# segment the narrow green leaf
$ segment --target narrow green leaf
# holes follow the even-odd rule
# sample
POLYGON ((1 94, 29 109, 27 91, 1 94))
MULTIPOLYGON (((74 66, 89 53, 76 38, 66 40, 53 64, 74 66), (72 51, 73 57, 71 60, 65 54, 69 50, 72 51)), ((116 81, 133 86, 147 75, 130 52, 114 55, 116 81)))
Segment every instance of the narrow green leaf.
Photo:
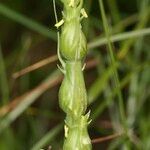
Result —
MULTIPOLYGON (((102 17, 103 23, 104 28, 107 39, 108 46, 108 50, 110 58, 110 65, 114 66, 116 63, 115 57, 113 51, 112 44, 111 46, 110 34, 109 27, 106 16, 103 4, 103 1, 101 0, 99 0, 99 3, 102 17)), ((124 128, 126 131, 126 120, 124 107, 122 93, 121 94, 120 84, 118 72, 116 68, 113 69, 113 74, 114 78, 115 88, 117 89, 117 93, 119 104, 119 108, 121 121, 124 128)))
POLYGON ((63 126, 64 125, 60 124, 58 125, 52 129, 43 136, 31 149, 32 150, 40 150, 40 149, 45 147, 46 145, 50 145, 51 147, 50 143, 51 141, 55 139, 55 138, 58 134, 63 128, 62 129, 63 126))
POLYGON ((0 14, 9 18, 10 19, 11 19, 19 23, 28 28, 41 34, 55 41, 56 41, 56 36, 55 32, 42 25, 23 15, 18 12, 15 11, 11 9, 4 5, 5 4, 0 3, 0 14))
MULTIPOLYGON (((143 29, 132 31, 121 33, 113 35, 110 35, 110 41, 114 43, 115 42, 117 42, 129 39, 136 38, 143 36, 150 35, 150 28, 146 28, 144 29, 143 29)), ((107 44, 107 38, 105 37, 103 38, 98 38, 95 40, 94 40, 88 44, 88 48, 90 49, 94 48, 107 44)))

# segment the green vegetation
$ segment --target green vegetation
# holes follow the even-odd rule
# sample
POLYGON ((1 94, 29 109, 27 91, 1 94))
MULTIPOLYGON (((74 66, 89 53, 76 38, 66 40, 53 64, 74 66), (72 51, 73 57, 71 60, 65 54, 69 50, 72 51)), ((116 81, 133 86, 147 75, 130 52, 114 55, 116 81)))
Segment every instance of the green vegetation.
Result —
POLYGON ((28 0, 24 1, 14 0, 12 4, 10 0, 0 1, 0 150, 35 150, 46 149, 58 150, 60 149, 69 150, 77 148, 80 150, 94 149, 92 150, 106 149, 110 150, 125 149, 150 150, 150 100, 150 61, 150 0, 105 0, 91 1, 93 0, 84 1, 82 6, 82 0, 68 0, 56 1, 53 6, 54 0, 46 1, 38 1, 28 0), (66 114, 64 132, 64 120, 66 114), (57 23, 55 28, 55 21, 57 23), (59 108, 59 104, 62 109, 59 108))

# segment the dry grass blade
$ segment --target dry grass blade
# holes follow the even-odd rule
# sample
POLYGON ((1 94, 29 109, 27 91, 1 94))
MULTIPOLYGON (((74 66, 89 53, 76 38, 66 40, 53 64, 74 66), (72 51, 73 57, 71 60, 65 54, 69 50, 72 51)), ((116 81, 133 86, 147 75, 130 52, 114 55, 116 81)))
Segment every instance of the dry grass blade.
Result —
POLYGON ((30 102, 28 103, 33 103, 35 100, 37 98, 49 88, 50 88, 58 84, 62 80, 62 76, 57 72, 57 75, 55 72, 55 75, 52 79, 51 77, 45 80, 45 81, 35 88, 21 96, 16 98, 13 100, 8 104, 4 106, 0 109, 0 116, 4 116, 5 115, 11 111, 13 111, 13 108, 15 111, 15 107, 19 107, 19 105, 21 105, 25 102, 26 104, 28 100, 30 102))
POLYGON ((36 63, 30 66, 28 66, 28 67, 21 70, 13 74, 13 78, 15 78, 15 79, 30 72, 40 68, 57 60, 58 59, 57 55, 53 55, 55 56, 51 56, 36 63))
POLYGON ((118 133, 104 137, 97 138, 92 140, 93 145, 95 143, 99 143, 103 142, 114 139, 115 138, 119 137, 123 135, 123 133, 118 133))
MULTIPOLYGON (((17 78, 26 74, 42 67, 58 60, 58 59, 57 55, 53 55, 55 56, 51 56, 36 63, 30 66, 28 66, 28 67, 21 70, 13 74, 12 76, 14 79, 18 79, 17 78)), ((91 67, 96 65, 98 63, 94 60, 90 60, 92 61, 87 62, 88 66, 88 68, 92 68, 91 67)))
POLYGON ((21 114, 40 96, 48 89, 59 83, 62 79, 60 78, 62 77, 58 71, 56 71, 40 84, 40 85, 23 96, 23 99, 20 100, 18 104, 11 112, 6 115, 6 117, 2 118, 0 122, 0 133, 7 127, 21 114))

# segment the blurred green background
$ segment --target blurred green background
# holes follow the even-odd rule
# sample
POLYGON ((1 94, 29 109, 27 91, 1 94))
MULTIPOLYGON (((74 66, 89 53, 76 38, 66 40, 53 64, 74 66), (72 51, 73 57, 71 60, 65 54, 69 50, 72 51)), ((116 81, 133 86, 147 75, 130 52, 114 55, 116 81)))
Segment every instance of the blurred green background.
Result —
MULTIPOLYGON (((104 4, 107 23, 102 18, 98 0, 85 0, 84 6, 89 18, 82 21, 83 29, 88 41, 88 46, 89 52, 86 60, 85 79, 88 95, 89 105, 88 110, 91 110, 91 117, 92 121, 89 127, 89 133, 93 143, 93 150, 118 150, 122 149, 139 150, 150 150, 150 66, 150 0, 105 0, 104 4), (110 61, 109 50, 107 46, 110 39, 113 43, 111 47, 115 59, 114 63, 110 61), (110 34, 105 37, 104 25, 110 34), (126 126, 126 133, 124 133, 124 126, 126 126), (94 143, 94 139, 99 139, 94 143)), ((42 148, 46 150, 52 148, 54 150, 61 150, 63 142, 63 123, 65 116, 64 112, 59 108, 58 99, 58 91, 62 78, 62 74, 57 68, 58 61, 56 56, 57 46, 57 40, 55 24, 55 20, 52 0, 39 1, 29 0, 22 1, 20 0, 1 0, 0 3, 0 150, 38 150, 42 148)), ((61 19, 61 12, 63 7, 60 1, 56 0, 57 12, 60 21, 61 19)))

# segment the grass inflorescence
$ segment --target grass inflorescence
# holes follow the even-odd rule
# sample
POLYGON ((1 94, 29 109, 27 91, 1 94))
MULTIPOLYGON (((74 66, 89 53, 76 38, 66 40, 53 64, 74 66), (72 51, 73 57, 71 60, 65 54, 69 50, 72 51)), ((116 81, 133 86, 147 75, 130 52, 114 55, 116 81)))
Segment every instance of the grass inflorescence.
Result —
POLYGON ((11 4, 9 0, 0 2, 0 149, 5 150, 14 150, 65 149, 94 149, 92 150, 106 149, 110 150, 117 149, 129 149, 150 150, 149 138, 150 122, 149 99, 150 95, 149 91, 150 75, 149 66, 150 54, 149 50, 150 32, 150 1, 148 0, 125 0, 100 0, 96 1, 88 0, 56 0, 55 8, 55 15, 53 8, 53 0, 49 1, 38 1, 34 2, 31 0, 21 1, 15 0, 11 4))

